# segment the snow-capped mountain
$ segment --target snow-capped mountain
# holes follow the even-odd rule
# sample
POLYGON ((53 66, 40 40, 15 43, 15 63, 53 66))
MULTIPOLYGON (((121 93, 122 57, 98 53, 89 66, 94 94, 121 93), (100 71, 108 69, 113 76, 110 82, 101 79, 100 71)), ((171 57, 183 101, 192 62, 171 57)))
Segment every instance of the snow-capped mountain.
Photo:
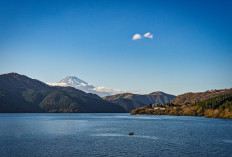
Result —
POLYGON ((87 93, 93 93, 98 95, 102 97, 111 95, 121 93, 126 92, 125 90, 111 89, 104 87, 96 87, 78 78, 74 76, 68 76, 66 77, 60 81, 56 83, 47 83, 48 85, 55 86, 70 86, 83 91, 87 93))
POLYGON ((91 90, 95 88, 95 87, 88 83, 76 77, 72 76, 68 76, 66 77, 57 83, 64 84, 66 86, 70 86, 84 91, 88 93, 90 93, 93 91, 91 90))

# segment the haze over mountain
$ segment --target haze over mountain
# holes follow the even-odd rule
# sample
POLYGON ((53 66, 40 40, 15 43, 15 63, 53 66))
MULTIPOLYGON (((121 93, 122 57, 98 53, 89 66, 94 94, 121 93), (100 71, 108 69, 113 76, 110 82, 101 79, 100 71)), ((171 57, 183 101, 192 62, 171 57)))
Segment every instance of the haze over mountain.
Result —
POLYGON ((149 104, 164 104, 168 103, 176 97, 176 96, 168 94, 158 91, 159 92, 155 92, 148 94, 140 95, 142 94, 125 93, 108 96, 102 98, 108 101, 119 105, 123 107, 126 111, 130 111, 137 108, 148 105, 149 104))
POLYGON ((70 86, 88 93, 93 93, 98 95, 102 97, 111 95, 125 92, 125 90, 114 89, 110 89, 102 86, 100 87, 96 87, 82 80, 77 77, 73 76, 68 76, 56 83, 47 83, 48 85, 55 86, 70 86))
POLYGON ((90 93, 86 93, 80 90, 70 87, 50 86, 42 82, 35 79, 32 79, 26 76, 15 73, 6 74, 0 75, 0 113, 8 113, 17 112, 21 113, 30 112, 66 112, 70 113, 74 112, 89 113, 93 112, 96 113, 108 112, 106 113, 114 112, 112 113, 119 112, 126 112, 123 108, 117 105, 104 100, 95 94, 90 93))

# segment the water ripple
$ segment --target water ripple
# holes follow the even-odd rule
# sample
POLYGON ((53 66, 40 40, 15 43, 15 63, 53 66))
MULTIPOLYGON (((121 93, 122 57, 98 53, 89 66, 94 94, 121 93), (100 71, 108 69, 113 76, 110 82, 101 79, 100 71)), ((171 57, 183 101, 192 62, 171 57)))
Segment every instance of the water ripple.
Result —
POLYGON ((132 136, 123 134, 113 133, 100 133, 98 134, 93 134, 90 136, 96 136, 111 137, 125 137, 132 138, 130 137, 141 138, 150 139, 157 140, 158 138, 154 136, 150 136, 138 135, 134 135, 132 136))

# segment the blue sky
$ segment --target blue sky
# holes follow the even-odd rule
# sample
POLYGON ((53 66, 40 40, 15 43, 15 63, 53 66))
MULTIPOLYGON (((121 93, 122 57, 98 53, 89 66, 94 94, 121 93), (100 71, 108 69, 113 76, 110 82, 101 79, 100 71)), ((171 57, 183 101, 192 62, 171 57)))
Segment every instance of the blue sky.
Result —
POLYGON ((204 91, 210 89, 232 88, 232 10, 232 1, 211 0, 177 1, 173 0, 167 1, 154 1, 142 0, 138 1, 96 0, 91 1, 85 0, 61 1, 57 0, 51 1, 33 0, 23 1, 0 0, 0 73, 16 72, 46 82, 56 82, 68 75, 76 76, 96 86, 102 86, 120 89, 151 92, 156 91, 162 91, 176 95, 188 92, 204 91), (133 35, 138 33, 142 35, 148 32, 154 35, 153 39, 147 38, 143 38, 139 40, 132 40, 133 35))

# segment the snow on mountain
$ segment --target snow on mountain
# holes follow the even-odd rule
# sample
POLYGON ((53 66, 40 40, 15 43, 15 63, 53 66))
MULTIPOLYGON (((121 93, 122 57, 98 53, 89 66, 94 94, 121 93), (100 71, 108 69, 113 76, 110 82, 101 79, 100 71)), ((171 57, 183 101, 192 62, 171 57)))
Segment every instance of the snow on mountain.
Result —
POLYGON ((53 86, 70 86, 83 91, 87 93, 93 93, 98 95, 102 97, 111 95, 121 93, 127 92, 124 90, 114 89, 110 89, 102 86, 100 87, 96 87, 78 78, 74 76, 68 76, 66 77, 60 81, 56 83, 47 83, 48 85, 53 86))

